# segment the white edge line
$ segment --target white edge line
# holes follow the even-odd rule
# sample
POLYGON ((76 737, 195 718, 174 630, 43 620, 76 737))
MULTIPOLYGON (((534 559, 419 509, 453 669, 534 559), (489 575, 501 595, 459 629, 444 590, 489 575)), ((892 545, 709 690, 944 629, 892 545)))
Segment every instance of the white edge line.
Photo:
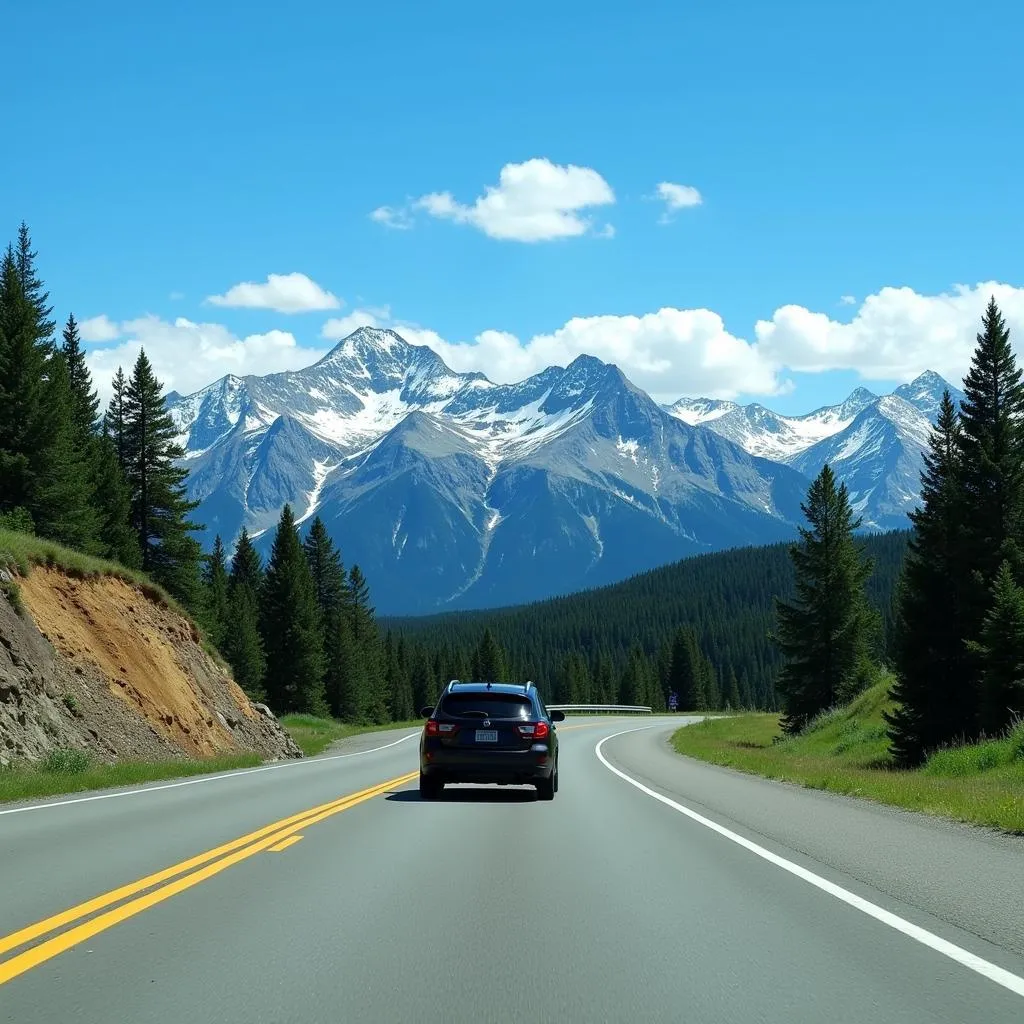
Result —
POLYGON ((254 768, 238 770, 202 776, 165 784, 147 786, 94 795, 30 805, 0 810, 0 816, 109 799, 127 797, 204 783, 208 783, 245 775, 363 755, 391 748, 420 734, 418 730, 393 742, 374 748, 342 754, 297 759, 254 768))
POLYGON ((871 917, 1020 996, 1024 996, 1024 979, 892 913, 795 863, 784 858, 732 831, 639 782, 611 764, 602 753, 603 744, 622 735, 642 730, 624 730, 602 739, 595 746, 595 755, 607 769, 642 792, 771 863, 871 917))

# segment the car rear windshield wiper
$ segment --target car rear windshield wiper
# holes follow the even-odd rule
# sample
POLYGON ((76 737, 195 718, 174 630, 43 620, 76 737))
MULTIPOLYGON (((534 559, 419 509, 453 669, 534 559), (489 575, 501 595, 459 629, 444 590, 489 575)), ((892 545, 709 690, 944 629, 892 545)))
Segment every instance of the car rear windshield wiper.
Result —
POLYGON ((485 718, 490 717, 488 712, 483 710, 470 709, 460 710, 454 713, 461 717, 476 717, 485 718))

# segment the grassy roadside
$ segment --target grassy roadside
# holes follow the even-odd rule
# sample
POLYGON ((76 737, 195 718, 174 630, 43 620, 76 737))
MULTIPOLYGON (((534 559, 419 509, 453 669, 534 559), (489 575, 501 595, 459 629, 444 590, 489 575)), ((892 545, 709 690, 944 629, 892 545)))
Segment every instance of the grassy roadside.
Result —
POLYGON ((280 717, 281 723, 306 756, 314 756, 322 752, 331 744, 338 740, 352 736, 366 733, 418 727, 423 725, 423 719, 372 725, 354 725, 336 720, 307 715, 293 714, 280 717))
POLYGON ((262 761, 256 754, 231 755, 199 760, 173 760, 157 762, 122 761, 111 765, 93 763, 83 750, 56 750, 39 766, 14 766, 0 770, 0 803, 12 801, 33 799, 189 777, 198 775, 258 766, 262 761))
POLYGON ((186 614, 177 602, 161 587, 155 583, 145 574, 116 563, 92 556, 31 534, 17 532, 0 527, 0 566, 6 564, 14 566, 20 575, 27 575, 32 565, 40 565, 58 568, 72 578, 85 579, 94 579, 105 576, 117 578, 136 585, 152 600, 186 614))
POLYGON ((890 706, 887 681, 868 690, 851 703, 822 716, 798 737, 783 738, 776 715, 754 714, 712 720, 679 729, 671 738, 677 752, 724 766, 813 788, 850 795, 925 813, 1024 834, 1024 723, 1005 738, 939 751, 919 770, 905 771, 892 768, 882 711, 890 706))

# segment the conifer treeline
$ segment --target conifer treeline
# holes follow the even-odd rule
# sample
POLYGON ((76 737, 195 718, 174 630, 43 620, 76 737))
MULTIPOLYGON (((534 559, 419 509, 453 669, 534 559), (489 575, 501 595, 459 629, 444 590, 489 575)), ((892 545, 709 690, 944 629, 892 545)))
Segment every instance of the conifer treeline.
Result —
MULTIPOLYGON (((891 691, 895 706, 886 716, 893 757, 900 767, 918 767, 934 749, 1003 735, 1024 718, 1024 388, 1005 323, 993 297, 986 308, 959 410, 946 390, 929 442, 921 484, 921 505, 911 516, 913 527, 895 599, 896 618, 891 649, 897 679, 891 691)), ((796 601, 777 601, 776 641, 785 660, 778 684, 787 732, 799 732, 818 715, 853 696, 874 678, 872 663, 879 660, 876 624, 864 591, 873 567, 853 538, 856 527, 848 495, 826 466, 811 486, 804 509, 808 524, 791 553, 797 580, 796 601)))
POLYGON ((129 378, 118 370, 114 396, 104 417, 99 415, 99 401, 85 361, 77 320, 69 314, 58 343, 49 297, 39 276, 28 228, 22 223, 16 244, 8 246, 0 267, 0 523, 35 533, 64 544, 144 571, 190 608, 199 602, 200 545, 191 534, 201 528, 187 518, 196 505, 185 498, 186 471, 174 465, 183 453, 173 442, 175 430, 165 407, 162 389, 144 352, 140 352, 129 378))
POLYGON ((918 765, 932 749, 962 741, 998 736, 1024 715, 1024 385, 1011 347, 1009 331, 993 297, 985 311, 959 411, 946 393, 930 442, 922 482, 922 506, 912 515, 913 532, 899 594, 896 663, 900 680, 892 693, 898 705, 889 722, 894 752, 902 765, 918 765))
MULTIPOLYGON (((507 679, 535 679, 549 701, 561 703, 592 702, 640 703, 664 708, 669 693, 677 693, 680 708, 748 707, 775 710, 780 706, 774 685, 785 659, 771 639, 775 596, 790 597, 795 591, 795 574, 787 543, 708 554, 660 567, 618 584, 519 607, 414 618, 384 619, 385 644, 402 647, 404 666, 420 662, 433 666, 437 681, 475 676, 474 655, 488 633, 498 642, 507 679)), ((875 567, 865 589, 875 624, 879 657, 885 657, 892 630, 894 589, 906 547, 906 530, 860 538, 875 567)))

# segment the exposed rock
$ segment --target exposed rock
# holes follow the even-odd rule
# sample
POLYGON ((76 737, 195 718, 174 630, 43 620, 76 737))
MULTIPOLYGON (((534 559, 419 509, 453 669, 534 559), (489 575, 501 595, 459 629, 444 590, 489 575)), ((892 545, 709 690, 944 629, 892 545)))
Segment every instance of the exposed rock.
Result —
POLYGON ((264 705, 253 705, 223 665, 202 649, 195 625, 179 613, 149 600, 137 587, 116 578, 72 579, 54 569, 38 567, 18 582, 26 612, 21 615, 0 595, 0 764, 40 760, 56 747, 86 749, 100 760, 132 759, 161 760, 252 751, 267 759, 295 758, 303 754, 264 705))

